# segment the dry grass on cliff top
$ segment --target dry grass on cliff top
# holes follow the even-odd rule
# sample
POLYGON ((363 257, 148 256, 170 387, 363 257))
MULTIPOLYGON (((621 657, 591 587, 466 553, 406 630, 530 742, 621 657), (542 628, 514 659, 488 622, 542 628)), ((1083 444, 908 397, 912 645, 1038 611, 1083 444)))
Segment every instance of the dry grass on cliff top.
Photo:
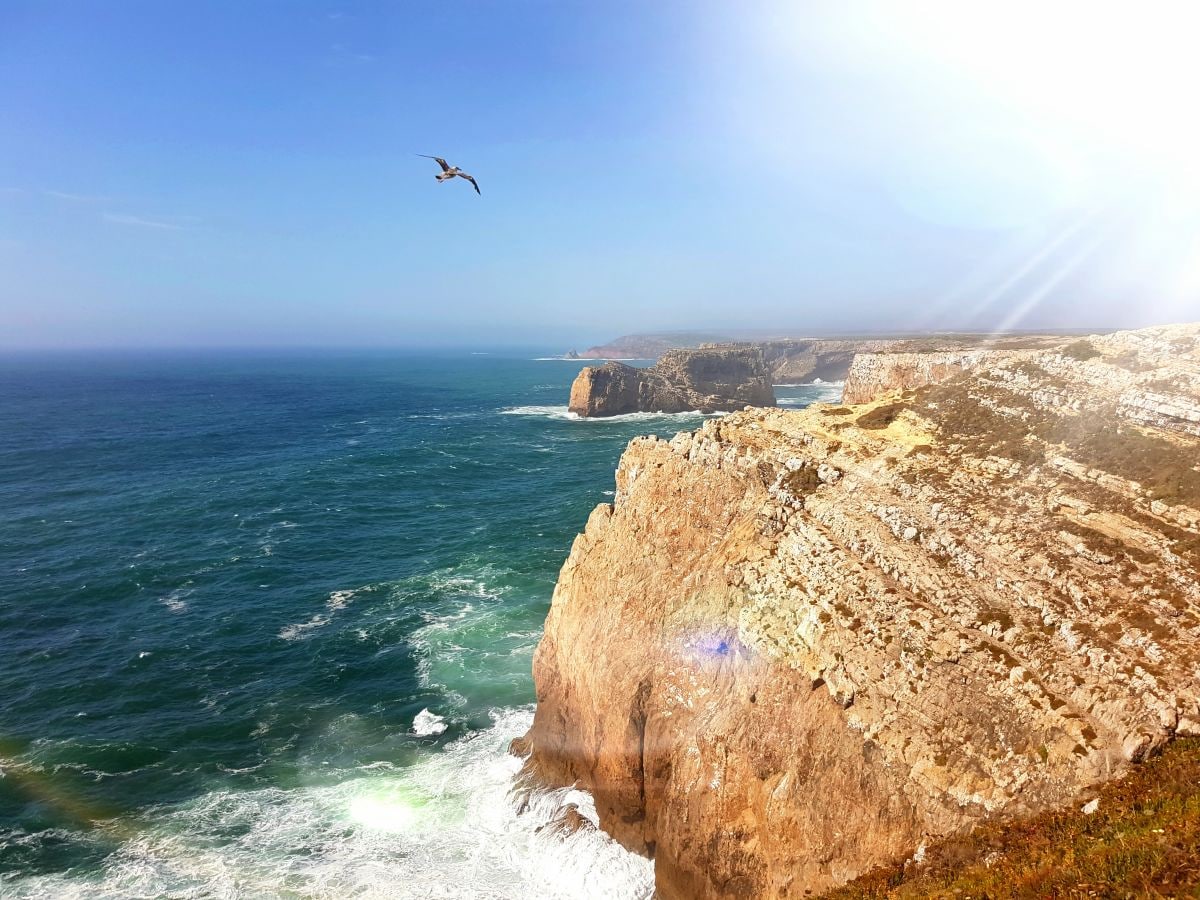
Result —
POLYGON ((926 849, 924 865, 902 864, 880 868, 843 887, 824 895, 828 898, 980 898, 1200 897, 1200 739, 1177 740, 1160 756, 1098 789, 1099 809, 1091 815, 1082 814, 1078 805, 1019 821, 986 824, 965 837, 950 839, 926 849))

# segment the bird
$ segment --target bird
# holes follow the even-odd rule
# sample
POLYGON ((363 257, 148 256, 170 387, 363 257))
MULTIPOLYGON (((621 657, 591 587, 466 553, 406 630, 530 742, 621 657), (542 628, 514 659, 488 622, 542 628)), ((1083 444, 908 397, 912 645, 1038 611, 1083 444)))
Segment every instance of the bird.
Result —
POLYGON ((445 159, 435 156, 423 154, 417 154, 420 156, 433 159, 441 166, 442 172, 434 176, 440 182, 449 180, 457 176, 462 178, 470 182, 474 188, 477 194, 481 194, 479 187, 474 177, 455 166, 450 166, 445 159))

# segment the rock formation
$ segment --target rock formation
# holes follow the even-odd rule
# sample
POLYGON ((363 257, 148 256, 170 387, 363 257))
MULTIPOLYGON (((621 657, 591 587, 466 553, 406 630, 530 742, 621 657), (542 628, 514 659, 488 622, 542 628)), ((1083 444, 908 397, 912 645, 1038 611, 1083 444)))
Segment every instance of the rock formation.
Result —
POLYGON ((583 417, 608 416, 636 412, 728 411, 749 405, 774 406, 774 394, 761 351, 755 348, 698 350, 668 350, 653 367, 640 369, 617 362, 582 369, 572 386, 568 408, 583 417))
POLYGON ((885 351, 904 346, 908 342, 893 340, 843 340, 801 339, 702 345, 706 347, 756 347, 761 350, 774 383, 796 383, 811 382, 817 379, 827 382, 841 381, 845 378, 856 353, 885 351))
POLYGON ((1060 345, 1072 339, 1060 335, 990 334, 940 334, 921 337, 773 338, 735 341, 725 338, 680 332, 672 334, 622 336, 607 344, 590 348, 577 356, 590 359, 657 359, 671 349, 710 349, 755 348, 761 350, 774 383, 802 383, 819 379, 826 382, 840 381, 846 378, 852 361, 858 353, 919 353, 992 349, 1036 349, 1060 345))
POLYGON ((596 507, 564 564, 534 663, 538 708, 524 745, 529 777, 547 786, 578 784, 592 792, 602 827, 625 845, 655 858, 658 889, 663 898, 801 897, 915 852, 923 842, 996 815, 1024 813, 1063 804, 1179 735, 1200 735, 1200 326, 1176 326, 1097 337, 1060 348, 978 360, 970 371, 862 406, 815 406, 802 411, 754 410, 732 414, 670 439, 635 438, 621 459, 614 502, 596 507))
POLYGON ((605 344, 590 347, 581 353, 580 358, 604 360, 639 359, 657 359, 668 350, 697 348, 706 342, 728 339, 718 335, 683 332, 676 333, 623 335, 605 344))
POLYGON ((921 359, 942 351, 948 361, 961 356, 972 356, 987 352, 1002 352, 1059 346, 1072 339, 1054 335, 942 335, 920 338, 870 339, 866 338, 844 339, 775 340, 748 344, 713 344, 704 346, 755 346, 762 350, 774 383, 804 383, 819 379, 826 382, 842 381, 850 376, 852 363, 879 354, 898 357, 906 355, 921 359))
POLYGON ((870 351, 857 354, 848 368, 843 393, 843 402, 852 404, 868 402, 886 394, 942 382, 957 374, 974 368, 984 362, 994 362, 1025 351, 1009 351, 976 349, 970 350, 923 352, 886 352, 870 351))

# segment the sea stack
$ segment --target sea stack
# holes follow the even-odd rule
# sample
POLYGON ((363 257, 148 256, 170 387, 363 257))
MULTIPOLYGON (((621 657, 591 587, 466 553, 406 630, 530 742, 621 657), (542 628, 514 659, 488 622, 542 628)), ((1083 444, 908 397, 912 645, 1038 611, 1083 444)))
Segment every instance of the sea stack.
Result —
MULTIPOLYGON (((996 816, 1018 815, 1075 803, 1086 788, 1119 775, 1176 736, 1200 736, 1200 325, 1114 333, 1028 353, 859 367, 865 404, 739 411, 672 439, 636 438, 621 458, 613 503, 596 506, 561 571, 534 665, 538 711, 525 741, 527 774, 549 787, 576 785, 592 792, 601 827, 622 844, 655 860, 658 897, 682 898, 795 898, 840 884, 877 865, 911 858, 927 842, 996 816)), ((654 382, 603 366, 613 377, 580 376, 624 410, 654 382)))
POLYGON ((748 406, 774 406, 775 399, 770 376, 760 349, 751 347, 735 348, 679 349, 667 351, 653 367, 638 368, 618 362, 583 369, 572 384, 569 409, 581 417, 602 417, 638 412, 730 411, 748 406))

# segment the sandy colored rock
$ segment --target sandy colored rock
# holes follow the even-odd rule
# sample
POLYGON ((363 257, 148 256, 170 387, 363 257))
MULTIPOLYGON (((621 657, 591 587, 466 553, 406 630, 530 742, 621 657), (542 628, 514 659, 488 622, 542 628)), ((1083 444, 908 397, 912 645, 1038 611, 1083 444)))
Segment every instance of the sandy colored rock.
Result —
POLYGON ((595 508, 563 567, 534 665, 538 704, 525 772, 545 786, 577 784, 593 793, 601 827, 631 849, 654 856, 658 889, 663 898, 798 897, 845 881, 880 863, 910 857, 920 844, 988 817, 1063 805, 1200 722, 1200 326, 1177 326, 1090 338, 1081 345, 984 360, 944 381, 858 406, 816 406, 799 412, 761 409, 732 414, 668 441, 636 438, 621 459, 614 502, 595 508))

